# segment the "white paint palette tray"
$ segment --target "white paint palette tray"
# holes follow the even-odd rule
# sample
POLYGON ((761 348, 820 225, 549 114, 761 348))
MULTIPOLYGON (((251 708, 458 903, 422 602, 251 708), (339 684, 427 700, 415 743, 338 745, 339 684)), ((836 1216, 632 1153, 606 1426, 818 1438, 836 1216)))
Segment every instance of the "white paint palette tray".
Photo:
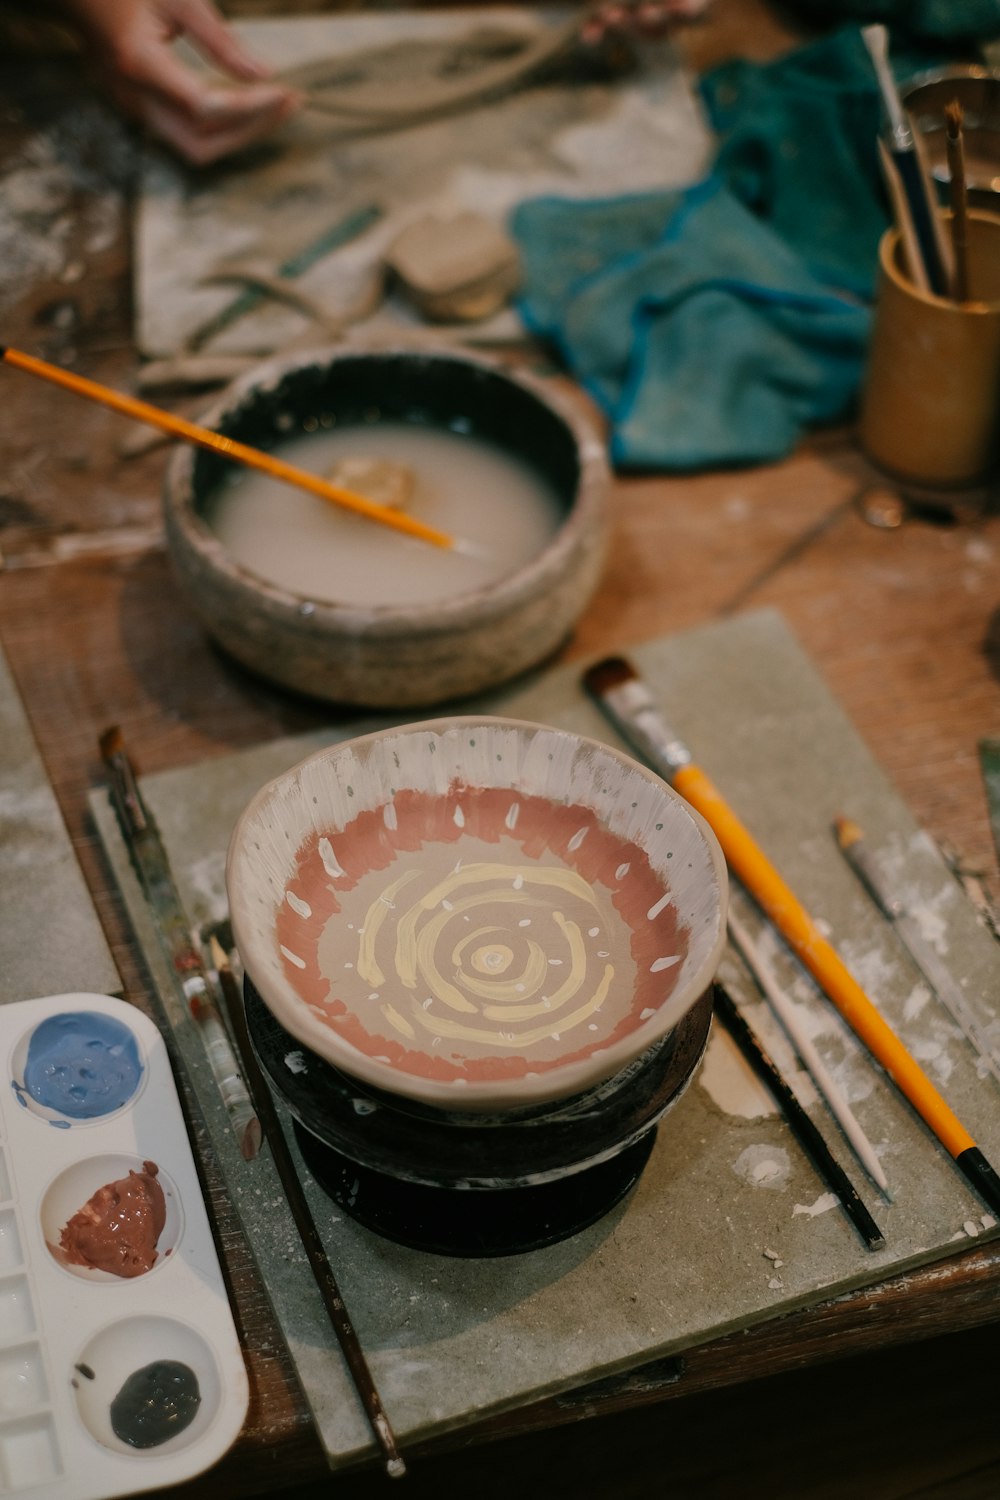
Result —
POLYGON ((0 1006, 0 1049, 8 1085, 0 1092, 0 1494, 41 1500, 97 1500, 177 1484, 210 1466, 226 1451, 241 1430, 249 1398, 248 1380, 165 1045, 154 1024, 136 1008, 106 995, 75 992, 0 1006))

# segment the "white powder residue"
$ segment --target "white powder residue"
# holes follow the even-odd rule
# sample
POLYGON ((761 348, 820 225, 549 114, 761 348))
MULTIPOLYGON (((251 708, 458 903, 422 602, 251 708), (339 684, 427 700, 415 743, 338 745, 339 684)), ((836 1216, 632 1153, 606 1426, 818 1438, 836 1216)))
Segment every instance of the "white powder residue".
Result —
POLYGON ((925 1070, 933 1073, 934 1077, 943 1084, 947 1083, 951 1076, 954 1066, 953 1060, 939 1042, 929 1039, 912 1042, 909 1050, 920 1062, 926 1065, 925 1070))
POLYGON ((938 904, 930 904, 927 900, 913 904, 909 912, 919 925, 922 936, 927 944, 933 948, 943 957, 949 953, 946 919, 938 904))
POLYGON ((54 857, 61 858, 57 844, 52 838, 53 829, 59 823, 59 814, 50 789, 47 784, 25 790, 11 788, 0 790, 0 826, 3 830, 3 856, 5 869, 33 868, 44 858, 54 857))
POLYGON ((814 1218, 838 1206, 839 1202, 838 1196, 832 1192, 828 1192, 816 1199, 812 1205, 805 1205, 796 1203, 793 1209, 793 1216, 800 1215, 806 1215, 810 1218, 814 1218))
MULTIPOLYGON (((112 243, 118 233, 124 209, 120 193, 98 187, 82 162, 62 160, 57 136, 43 133, 30 138, 7 167, 0 203, 0 313, 15 304, 34 283, 63 276, 70 259, 70 241, 74 228, 82 231, 82 244, 92 254, 112 243), (78 191, 83 184, 87 190, 83 195, 78 191)), ((94 129, 94 120, 79 120, 81 139, 94 129)))
POLYGON ((748 1119, 757 1119, 777 1113, 777 1106, 772 1095, 757 1078, 727 1032, 716 1029, 713 1033, 701 1068, 698 1073, 698 1080, 716 1105, 726 1113, 748 1119))
POLYGON ((851 942, 842 940, 837 944, 842 960, 877 1008, 882 995, 893 990, 898 982, 899 965, 880 948, 874 947, 868 942, 851 942))
POLYGON ((42 138, 37 138, 25 147, 25 161, 5 176, 3 196, 0 200, 0 262, 3 266, 3 278, 0 284, 0 311, 10 307, 35 280, 56 277, 63 268, 70 221, 65 216, 59 225, 53 224, 53 215, 68 202, 71 183, 46 156, 52 146, 42 138))
MULTIPOLYGON (((850 1105, 866 1100, 877 1089, 877 1077, 868 1054, 834 1006, 821 994, 814 980, 791 958, 784 944, 768 924, 759 925, 737 894, 733 905, 753 933, 759 957, 794 1009, 797 1024, 818 1050, 834 1083, 850 1105)), ((807 1109, 819 1098, 811 1077, 799 1068, 797 1055, 792 1053, 784 1029, 765 1003, 751 1015, 760 1018, 762 1038, 769 1049, 775 1041, 771 1055, 807 1109)), ((736 962, 727 952, 721 966, 722 977, 727 984, 731 973, 739 972, 741 977, 732 987, 744 987, 746 980, 744 970, 736 971, 736 962)), ((715 1092, 724 1085, 710 1076, 704 1082, 721 1108, 729 1109, 729 1101, 715 1092)))
POLYGON ((903 1014, 904 1021, 908 1022, 914 1020, 919 1016, 931 999, 931 992, 928 986, 918 981, 904 1003, 903 1014))
POLYGON ((116 194, 95 195, 88 203, 88 219, 84 234, 83 247, 87 254, 96 255, 105 251, 113 244, 118 234, 122 211, 121 202, 116 194))
POLYGON ((970 562, 986 566, 991 565, 994 559, 994 547, 985 539, 976 537, 969 540, 965 547, 965 554, 970 562))
POLYGON ((949 950, 947 936, 949 913, 961 899, 960 888, 950 877, 928 890, 927 860, 932 857, 936 866, 939 859, 938 851, 927 834, 921 830, 907 840, 894 835, 877 848, 877 862, 887 886, 919 927, 923 940, 944 958, 949 950))
POLYGON ((733 1172, 752 1186, 774 1190, 783 1188, 790 1174, 790 1163, 788 1155, 782 1148, 756 1143, 746 1148, 733 1164, 733 1172))

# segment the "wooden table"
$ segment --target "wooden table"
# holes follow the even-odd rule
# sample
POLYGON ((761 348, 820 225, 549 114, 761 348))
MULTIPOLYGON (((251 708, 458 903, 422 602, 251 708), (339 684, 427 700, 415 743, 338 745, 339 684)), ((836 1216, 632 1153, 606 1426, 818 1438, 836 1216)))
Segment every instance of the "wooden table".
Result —
MULTIPOLYGON (((849 429, 817 435, 785 462, 752 470, 618 481, 615 493, 616 534, 605 580, 564 655, 577 658, 767 603, 780 610, 927 831, 997 890, 996 867, 977 755, 979 738, 1000 735, 1000 516, 989 510, 950 522, 923 516, 884 530, 865 521, 858 498, 873 478, 849 429)), ((894 1281, 691 1351, 682 1360, 503 1417, 413 1464, 408 1492, 548 1495, 567 1484, 580 1496, 669 1494, 802 1496, 935 1494, 958 1500, 1000 1492, 1000 1441, 994 1407, 1000 1248, 995 1242, 894 1281)), ((148 981, 87 814, 87 791, 102 780, 98 735, 118 723, 141 771, 152 773, 330 722, 330 710, 285 695, 247 676, 211 648, 174 586, 164 549, 158 502, 163 453, 122 460, 123 420, 10 371, 2 375, 4 480, 0 495, 0 633, 130 1000, 149 1007, 148 981)), ((5 183, 44 133, 74 165, 77 188, 49 215, 63 252, 23 273, 3 315, 6 341, 126 390, 137 363, 130 336, 127 188, 132 159, 120 125, 80 93, 72 67, 42 59, 4 68, 0 147, 5 183)), ((388 1482, 377 1470, 324 1482, 325 1466, 286 1354, 238 1226, 208 1162, 210 1197, 252 1381, 252 1408, 240 1442, 211 1474, 183 1489, 190 1500, 290 1492, 368 1497, 388 1482)), ((733 0, 685 43, 696 61, 714 59, 741 40, 759 53, 787 45, 790 34, 768 11, 733 0)))

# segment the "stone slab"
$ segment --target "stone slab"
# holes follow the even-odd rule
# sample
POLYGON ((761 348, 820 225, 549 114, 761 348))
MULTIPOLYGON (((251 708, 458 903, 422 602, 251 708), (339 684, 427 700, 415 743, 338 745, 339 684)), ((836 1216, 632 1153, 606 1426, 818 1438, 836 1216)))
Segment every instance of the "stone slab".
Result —
POLYGON ((5 655, 0 649, 0 1004, 75 991, 121 995, 121 982, 5 655))
MULTIPOLYGON (((891 1204, 867 1183, 829 1115, 799 1071, 777 1023, 733 955, 722 970, 885 1232, 885 1249, 868 1252, 723 1031, 716 1026, 697 1079, 662 1123, 649 1165, 633 1194, 599 1224, 552 1248, 498 1260, 454 1259, 408 1250, 373 1235, 342 1215, 303 1173, 314 1212, 391 1421, 401 1442, 461 1427, 489 1414, 631 1368, 943 1257, 998 1228, 943 1150, 772 934, 759 940, 878 1152, 892 1187, 891 1204)), ((892 931, 880 920, 837 850, 830 823, 839 812, 859 821, 952 967, 982 1025, 997 1038, 1000 949, 778 614, 764 610, 643 644, 630 653, 681 735, 816 918, 827 925, 845 960, 995 1164, 1000 1157, 1000 1095, 949 1018, 921 984, 892 931)), ((372 1452, 368 1430, 322 1308, 266 1152, 254 1163, 241 1162, 198 1047, 180 1020, 177 1032, 220 1162, 289 1345, 333 1468, 372 1452)), ((143 791, 161 827, 189 915, 196 926, 225 915, 224 859, 231 827, 256 787, 324 743, 376 727, 369 717, 355 725, 288 739, 143 781, 143 791)), ((468 707, 558 725, 616 744, 613 732, 579 687, 580 665, 560 667, 468 707)), ((158 946, 106 799, 95 793, 93 809, 160 992, 170 991, 158 946)), ((749 925, 758 923, 752 907, 733 893, 749 925)))

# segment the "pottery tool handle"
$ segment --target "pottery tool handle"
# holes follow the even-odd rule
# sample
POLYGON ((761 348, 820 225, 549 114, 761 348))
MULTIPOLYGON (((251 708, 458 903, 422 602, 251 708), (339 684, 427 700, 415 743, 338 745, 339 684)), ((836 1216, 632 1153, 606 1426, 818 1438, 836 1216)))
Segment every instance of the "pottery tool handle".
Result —
POLYGON ((212 1076, 228 1115, 244 1161, 253 1159, 261 1145, 261 1126, 239 1068, 230 1040, 212 998, 208 978, 189 929, 158 829, 141 796, 120 729, 113 727, 100 737, 100 750, 110 776, 110 795, 127 848, 155 924, 156 933, 186 1012, 198 1029, 212 1076))
POLYGON ((892 892, 864 838, 863 830, 853 820, 840 816, 835 820, 834 829, 839 849, 882 915, 891 923, 916 966, 939 1000, 949 1012, 996 1080, 1000 1083, 1000 1058, 973 1014, 957 980, 922 933, 915 917, 892 892))
POLYGON ((758 1036, 722 985, 716 982, 714 989, 715 1007, 749 1063, 776 1097, 796 1137, 813 1162, 828 1187, 838 1198, 844 1210, 870 1250, 884 1248, 884 1235, 860 1197, 847 1175, 831 1153, 821 1133, 782 1075, 758 1036))
POLYGON ((798 1017, 795 1006, 773 978, 748 930, 730 907, 727 919, 730 938, 762 992, 766 996, 820 1093, 825 1100, 866 1172, 886 1196, 890 1196, 888 1181, 875 1152, 842 1091, 835 1082, 798 1017))
MULTIPOLYGON (((382 211, 378 204, 372 203, 360 207, 339 220, 315 240, 282 262, 278 267, 277 277, 290 280, 298 278, 329 253, 359 236, 376 222, 382 211)), ((266 294, 262 287, 249 286, 191 333, 186 340, 186 347, 193 351, 199 350, 207 343, 257 307, 265 300, 266 294)))

